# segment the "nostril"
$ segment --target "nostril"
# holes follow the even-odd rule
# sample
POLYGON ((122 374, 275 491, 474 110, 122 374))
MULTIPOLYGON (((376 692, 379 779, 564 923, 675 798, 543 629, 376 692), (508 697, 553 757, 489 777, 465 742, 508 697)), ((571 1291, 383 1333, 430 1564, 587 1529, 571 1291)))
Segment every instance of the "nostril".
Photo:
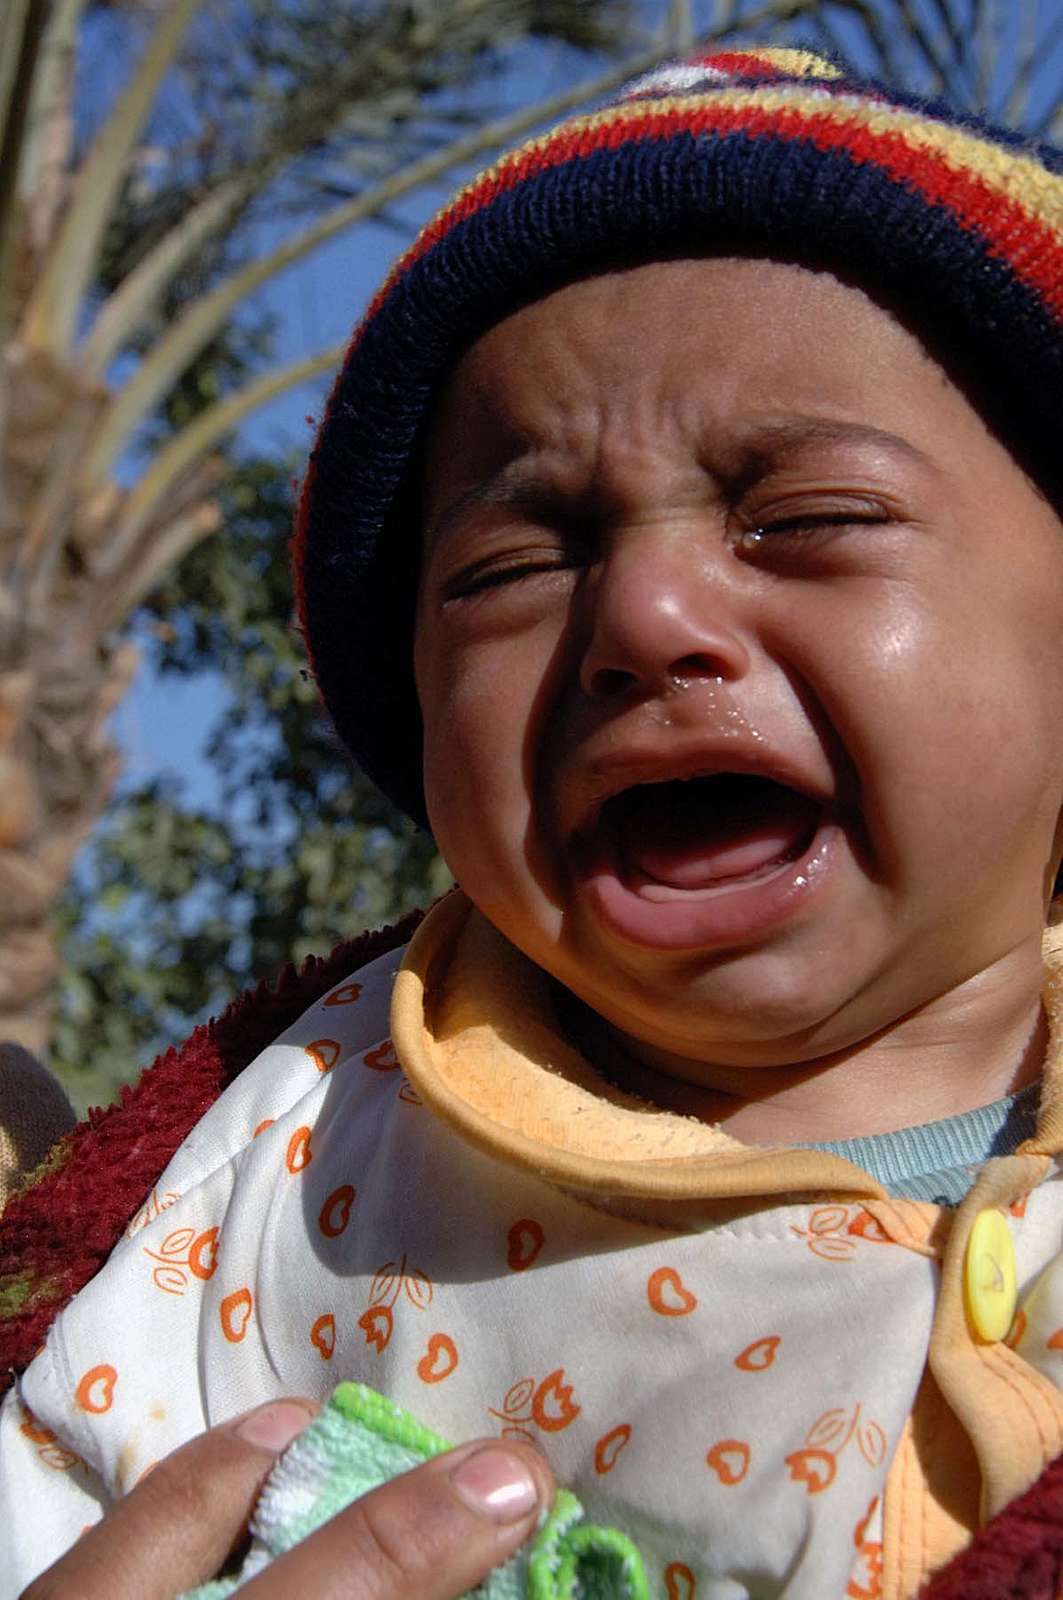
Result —
POLYGON ((669 675, 676 684, 682 684, 698 678, 710 678, 717 682, 722 682, 722 675, 719 662, 704 654, 687 655, 673 662, 669 669, 669 675))
POLYGON ((625 694, 638 681, 635 674, 621 669, 601 668, 594 673, 591 682, 592 694, 603 700, 611 700, 625 694))

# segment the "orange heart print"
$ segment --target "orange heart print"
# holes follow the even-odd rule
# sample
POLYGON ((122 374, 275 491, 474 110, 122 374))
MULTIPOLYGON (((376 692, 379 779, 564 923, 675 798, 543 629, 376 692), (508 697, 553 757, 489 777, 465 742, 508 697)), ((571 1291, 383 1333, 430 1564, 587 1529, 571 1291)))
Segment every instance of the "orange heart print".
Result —
POLYGON ((326 1199, 319 1214, 319 1229, 326 1237, 335 1238, 342 1234, 348 1225, 356 1192, 353 1185, 345 1184, 332 1191, 326 1199))
POLYGON ((539 1222, 531 1218, 523 1218, 514 1223, 509 1230, 507 1238, 507 1264, 511 1271, 523 1271, 528 1269, 540 1255, 545 1239, 544 1230, 539 1222))
POLYGON ((188 1267, 194 1276, 203 1281, 209 1280, 215 1272, 217 1265, 219 1230, 216 1225, 199 1234, 190 1245, 188 1256, 188 1267))
POLYGON ((320 1039, 307 1044, 304 1048, 306 1053, 321 1073, 327 1072, 335 1065, 341 1054, 342 1047, 338 1041, 329 1039, 320 1039))
POLYGON ((595 1468, 599 1475, 605 1475, 613 1469, 621 1453, 630 1441, 632 1430, 630 1424, 622 1423, 612 1429, 597 1441, 594 1454, 595 1468))
POLYGON ((243 1341, 253 1310, 253 1298, 250 1290, 246 1287, 242 1287, 223 1298, 219 1308, 219 1316, 222 1332, 227 1341, 234 1344, 243 1341))
POLYGON ((581 1408, 572 1398, 572 1386, 564 1383, 564 1369, 556 1369, 537 1387, 532 1398, 532 1417, 539 1428, 545 1432, 555 1432, 566 1428, 579 1413, 581 1408))
POLYGON ((750 1446, 744 1441, 736 1439, 724 1439, 715 1443, 707 1452, 706 1463, 715 1473, 721 1483, 726 1486, 733 1486, 743 1481, 748 1472, 751 1458, 750 1446))
POLYGON ((696 1600, 696 1581, 690 1568, 683 1562, 671 1562, 664 1572, 667 1600, 696 1600))
POLYGON ((327 1313, 318 1317, 313 1324, 310 1333, 310 1341, 324 1360, 330 1360, 335 1350, 336 1338, 335 1319, 333 1313, 327 1313))
POLYGON ((670 1266, 657 1268, 650 1276, 647 1283, 647 1298, 651 1309, 659 1315, 671 1317, 683 1317, 694 1311, 698 1304, 697 1297, 685 1287, 678 1271, 670 1266))
POLYGON ((351 1004, 357 1001, 361 993, 361 985, 355 982, 348 982, 329 994, 324 1001, 324 1006, 334 1006, 351 1004))
POLYGON ((433 1384, 443 1381, 455 1371, 459 1363, 458 1351, 453 1339, 447 1333, 437 1333, 429 1336, 426 1352, 419 1361, 416 1369, 418 1377, 425 1383, 433 1384))
POLYGON ((781 1340, 779 1335, 772 1335, 757 1340, 746 1347, 734 1359, 734 1366, 741 1370, 752 1372, 767 1370, 774 1362, 781 1340))
POLYGON ((300 1126, 292 1134, 287 1147, 286 1156, 286 1165, 289 1172, 295 1174, 305 1169, 314 1157, 311 1148, 311 1129, 307 1126, 300 1126))
POLYGON ((104 1363, 92 1367, 83 1374, 75 1389, 75 1400, 80 1409, 90 1414, 99 1415, 109 1411, 113 1403, 118 1374, 114 1366, 104 1363))
POLYGON ((363 1059, 365 1066, 371 1070, 382 1072, 390 1072, 398 1069, 399 1064, 392 1040, 387 1037, 381 1044, 365 1053, 363 1059))

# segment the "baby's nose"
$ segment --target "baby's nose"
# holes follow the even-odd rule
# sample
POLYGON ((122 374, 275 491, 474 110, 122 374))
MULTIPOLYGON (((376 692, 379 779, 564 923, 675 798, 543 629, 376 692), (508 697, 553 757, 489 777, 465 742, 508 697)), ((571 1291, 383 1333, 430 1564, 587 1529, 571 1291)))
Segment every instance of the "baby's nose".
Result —
POLYGON ((751 663, 739 598, 712 561, 693 552, 688 542, 632 538, 629 543, 622 537, 604 559, 588 594, 587 643, 579 674, 584 691, 596 701, 613 701, 627 696, 668 694, 687 683, 704 678, 734 682, 745 676, 751 663))

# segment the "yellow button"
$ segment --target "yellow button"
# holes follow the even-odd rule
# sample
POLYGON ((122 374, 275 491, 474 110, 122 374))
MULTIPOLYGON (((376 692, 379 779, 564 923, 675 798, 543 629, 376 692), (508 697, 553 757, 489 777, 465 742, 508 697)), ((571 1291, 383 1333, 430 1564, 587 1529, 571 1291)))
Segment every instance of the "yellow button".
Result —
POLYGON ((988 1343, 1003 1340, 1010 1330, 1016 1310, 1017 1292, 1015 1255, 1009 1226, 1003 1214, 994 1208, 979 1213, 970 1233, 966 1251, 964 1280, 967 1311, 977 1336, 988 1343))

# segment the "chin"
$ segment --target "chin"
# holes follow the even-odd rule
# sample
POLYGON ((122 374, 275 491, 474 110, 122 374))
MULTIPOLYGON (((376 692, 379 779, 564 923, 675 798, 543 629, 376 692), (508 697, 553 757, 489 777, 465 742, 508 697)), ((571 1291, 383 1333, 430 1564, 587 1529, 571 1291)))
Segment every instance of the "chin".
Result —
POLYGON ((573 972, 554 974, 597 1012, 622 1031, 652 1047, 695 1060, 740 1066, 788 1064, 842 1051, 878 1030, 883 1024, 869 998, 874 975, 818 953, 807 961, 796 960, 791 952, 757 951, 714 959, 709 967, 690 959, 652 975, 626 966, 607 989, 599 980, 600 965, 586 982, 573 972), (833 967, 833 982, 823 984, 824 965, 833 967))

